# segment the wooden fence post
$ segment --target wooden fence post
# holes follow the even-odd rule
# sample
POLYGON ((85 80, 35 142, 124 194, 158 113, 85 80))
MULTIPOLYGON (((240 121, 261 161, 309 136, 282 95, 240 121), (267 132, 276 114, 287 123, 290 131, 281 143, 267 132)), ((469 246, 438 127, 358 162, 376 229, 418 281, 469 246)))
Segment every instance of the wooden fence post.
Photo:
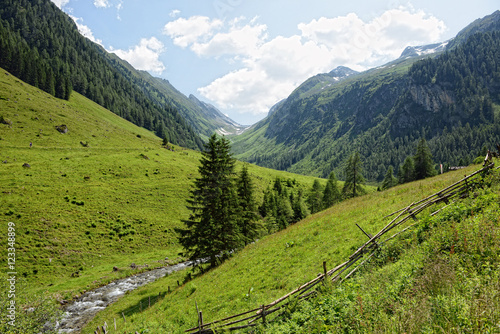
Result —
POLYGON ((264 324, 266 323, 265 305, 262 305, 262 313, 261 311, 262 315, 262 319, 264 324))
POLYGON ((197 315, 198 319, 197 318, 198 326, 198 333, 201 333, 202 325, 200 319, 200 312, 196 301, 195 299, 196 311, 197 315))
POLYGON ((114 318, 114 328, 116 332, 116 318, 114 318))
POLYGON ((123 315, 124 322, 126 322, 126 318, 125 317, 124 312, 122 312, 122 317, 123 315))
POLYGON ((323 280, 323 284, 325 284, 327 279, 327 270, 326 261, 323 261, 324 276, 323 280))

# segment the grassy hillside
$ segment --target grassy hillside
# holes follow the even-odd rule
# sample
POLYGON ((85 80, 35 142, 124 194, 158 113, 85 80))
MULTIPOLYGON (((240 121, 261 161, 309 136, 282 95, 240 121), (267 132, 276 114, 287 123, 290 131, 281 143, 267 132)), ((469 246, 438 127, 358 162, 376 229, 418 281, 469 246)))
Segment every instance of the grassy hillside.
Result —
MULTIPOLYGON (((340 203, 332 208, 309 217, 281 232, 268 236, 249 246, 219 267, 177 287, 176 281, 184 282, 185 273, 174 274, 124 296, 121 300, 102 312, 83 332, 88 333, 105 322, 112 323, 116 317, 118 332, 180 333, 197 324, 196 303, 203 313, 205 323, 267 304, 313 278, 323 270, 321 262, 326 261, 329 269, 342 262, 355 250, 367 240, 354 224, 359 223, 368 233, 375 233, 388 223, 389 219, 382 217, 445 188, 477 168, 473 167, 458 172, 451 172, 437 177, 395 187, 383 192, 371 194, 340 203), (140 308, 141 303, 145 306, 149 297, 165 296, 149 308, 140 308), (127 314, 127 322, 121 319, 122 312, 127 314)), ((463 204, 456 204, 458 212, 473 213, 473 219, 461 222, 461 214, 447 213, 435 224, 424 218, 419 226, 422 241, 413 234, 403 236, 404 244, 391 244, 377 257, 381 269, 374 268, 372 276, 360 276, 370 283, 370 290, 365 293, 359 280, 352 281, 346 288, 327 289, 323 297, 296 309, 297 313, 289 311, 289 322, 277 323, 261 332, 279 332, 292 333, 303 332, 350 331, 359 332, 375 330, 382 331, 388 321, 396 331, 404 332, 408 327, 398 327, 396 322, 409 315, 403 312, 406 305, 399 298, 400 294, 407 297, 406 301, 416 310, 420 302, 426 303, 424 292, 418 295, 419 300, 411 301, 413 277, 422 271, 427 273, 426 262, 435 253, 450 254, 450 249, 443 248, 450 236, 454 237, 453 226, 460 224, 460 231, 466 233, 471 230, 470 240, 475 240, 473 235, 485 224, 489 239, 497 250, 498 222, 499 187, 479 192, 463 204), (437 234, 431 234, 434 242, 424 245, 429 254, 420 255, 424 251, 417 246, 433 231, 431 226, 444 226, 442 230, 436 228, 437 234), (371 295, 369 311, 363 311, 364 295, 371 295), (377 287, 383 288, 384 305, 377 298, 377 287), (369 321, 380 313, 377 325, 369 326, 369 321), (412 245, 416 247, 414 253, 402 254, 412 245), (391 304, 399 313, 391 317, 391 304), (440 242, 440 248, 433 247, 440 242), (328 299, 328 305, 322 305, 328 299)), ((469 248, 470 260, 478 259, 476 266, 480 268, 484 265, 491 269, 493 284, 498 287, 498 258, 493 250, 488 250, 489 257, 481 257, 482 252, 486 251, 486 244, 478 244, 469 248)), ((430 278, 438 290, 441 284, 438 268, 431 268, 437 276, 430 278)), ((479 272, 477 281, 479 289, 487 277, 479 272)), ((494 297, 497 303, 491 309, 499 314, 498 292, 494 297)), ((451 307, 452 300, 442 304, 451 307)), ((428 327, 417 327, 417 332, 428 327)), ((460 273, 456 271, 458 283, 460 273)))
MULTIPOLYGON (((16 226, 17 269, 19 277, 27 279, 30 290, 41 290, 59 294, 59 299, 66 299, 105 282, 133 273, 130 264, 159 266, 166 257, 171 262, 179 261, 178 254, 180 250, 173 228, 182 226, 181 220, 187 218, 189 213, 185 207, 190 188, 196 174, 201 153, 176 146, 173 151, 161 147, 161 140, 152 133, 121 118, 74 92, 69 101, 59 100, 19 80, 5 71, 0 69, 0 183, 0 214, 3 232, 7 231, 7 222, 14 222, 16 226), (60 133, 55 127, 67 126, 67 133, 60 133), (120 269, 114 273, 114 265, 120 269)), ((262 199, 262 193, 277 176, 294 178, 305 187, 311 187, 314 178, 284 173, 249 165, 249 171, 255 182, 258 200, 262 199)), ((2 247, 2 265, 6 264, 6 248, 2 247)), ((237 171, 242 168, 238 162, 237 171)))

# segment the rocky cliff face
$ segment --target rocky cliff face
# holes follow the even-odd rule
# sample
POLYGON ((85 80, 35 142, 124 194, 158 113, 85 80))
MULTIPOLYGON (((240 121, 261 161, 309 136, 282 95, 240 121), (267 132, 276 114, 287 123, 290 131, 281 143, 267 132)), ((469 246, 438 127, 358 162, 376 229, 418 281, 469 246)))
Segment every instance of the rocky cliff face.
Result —
POLYGON ((438 112, 444 108, 448 107, 454 104, 456 100, 453 93, 444 89, 440 85, 413 85, 408 88, 408 91, 414 103, 422 107, 425 111, 438 112))

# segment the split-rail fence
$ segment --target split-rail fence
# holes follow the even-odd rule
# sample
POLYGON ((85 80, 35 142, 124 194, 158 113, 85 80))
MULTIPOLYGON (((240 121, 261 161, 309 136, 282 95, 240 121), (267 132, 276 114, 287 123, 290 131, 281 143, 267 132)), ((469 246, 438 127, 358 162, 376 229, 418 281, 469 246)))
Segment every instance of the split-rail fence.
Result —
POLYGON ((262 305, 256 308, 218 320, 204 323, 203 316, 196 303, 198 325, 185 331, 187 333, 194 333, 207 334, 222 331, 234 331, 256 326, 260 322, 265 323, 271 319, 267 317, 281 310, 282 312, 272 318, 276 319, 284 313, 284 309, 290 302, 293 295, 298 301, 307 298, 316 293, 315 287, 328 279, 333 282, 342 282, 350 277, 375 254, 379 247, 414 226, 417 220, 416 216, 423 211, 439 203, 445 203, 445 205, 430 214, 432 216, 440 212, 453 201, 468 196, 469 192, 480 184, 483 174, 495 166, 491 161, 491 155, 488 154, 481 169, 440 191, 391 214, 383 218, 385 219, 396 215, 386 226, 373 236, 365 232, 360 226, 356 224, 369 239, 342 263, 327 271, 326 261, 322 263, 324 271, 315 278, 267 305, 262 305), (413 223, 383 240, 384 235, 410 221, 413 223))

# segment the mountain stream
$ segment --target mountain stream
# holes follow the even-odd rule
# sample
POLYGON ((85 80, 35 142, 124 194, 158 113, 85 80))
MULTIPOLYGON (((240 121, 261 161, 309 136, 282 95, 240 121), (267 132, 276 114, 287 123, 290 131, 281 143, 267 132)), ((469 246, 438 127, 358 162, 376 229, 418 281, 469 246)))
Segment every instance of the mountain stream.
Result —
POLYGON ((189 261, 170 266, 156 269, 114 281, 106 285, 85 293, 74 302, 68 305, 65 309, 63 317, 57 326, 58 333, 76 333, 80 332, 84 325, 92 319, 97 313, 116 301, 120 297, 128 291, 132 291, 142 286, 153 282, 159 278, 163 277, 173 272, 179 271, 188 267, 193 262, 189 261))

